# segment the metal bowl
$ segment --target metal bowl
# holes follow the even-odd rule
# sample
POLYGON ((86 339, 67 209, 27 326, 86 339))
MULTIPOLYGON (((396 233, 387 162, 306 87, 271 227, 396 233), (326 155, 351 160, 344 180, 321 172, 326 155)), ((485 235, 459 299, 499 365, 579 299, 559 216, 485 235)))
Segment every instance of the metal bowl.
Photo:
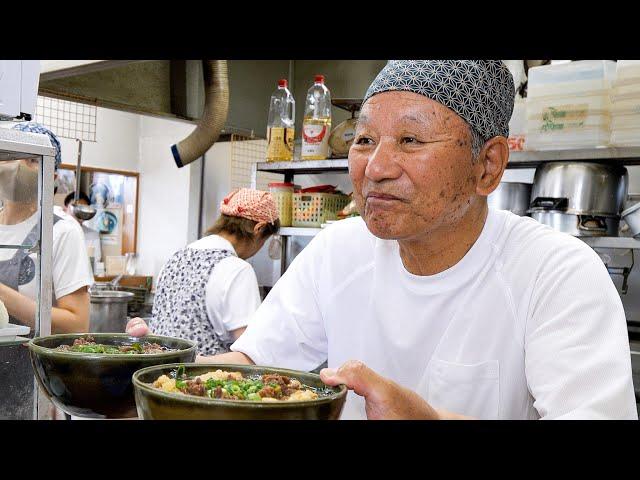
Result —
POLYGON ((519 216, 526 216, 529 207, 532 185, 528 183, 514 182, 501 182, 498 186, 487 198, 488 206, 494 209, 507 210, 519 216))
POLYGON ((97 211, 95 208, 87 205, 83 205, 72 202, 70 208, 72 215, 82 221, 90 220, 96 215, 97 211))
POLYGON ((533 186, 531 193, 531 203, 529 213, 544 210, 559 210, 559 207, 548 207, 546 202, 557 201, 558 205, 562 204, 563 213, 578 215, 609 216, 619 215, 628 190, 628 173, 625 167, 614 164, 587 162, 571 162, 559 161, 544 163, 536 168, 533 186))
POLYGON ((75 339, 84 337, 88 334, 65 334, 34 338, 28 343, 33 367, 39 383, 50 400, 58 407, 68 414, 88 418, 131 418, 137 416, 133 388, 131 381, 134 372, 149 366, 179 362, 194 362, 196 354, 196 344, 191 341, 177 338, 151 335, 146 336, 142 339, 123 334, 105 333, 91 333, 97 343, 112 345, 120 345, 143 341, 154 342, 166 347, 178 350, 154 354, 125 355, 117 354, 93 354, 58 351, 54 348, 64 344, 72 344, 75 339))
POLYGON ((297 379, 302 383, 315 388, 330 388, 332 394, 308 401, 262 403, 238 400, 225 400, 166 392, 152 386, 153 381, 163 374, 167 375, 183 364, 152 366, 138 371, 132 376, 139 418, 154 420, 326 420, 337 420, 341 415, 347 395, 346 385, 331 388, 325 385, 317 374, 293 370, 252 365, 208 364, 185 364, 185 374, 190 375, 200 375, 212 370, 235 371, 250 375, 270 373, 281 374, 297 379))

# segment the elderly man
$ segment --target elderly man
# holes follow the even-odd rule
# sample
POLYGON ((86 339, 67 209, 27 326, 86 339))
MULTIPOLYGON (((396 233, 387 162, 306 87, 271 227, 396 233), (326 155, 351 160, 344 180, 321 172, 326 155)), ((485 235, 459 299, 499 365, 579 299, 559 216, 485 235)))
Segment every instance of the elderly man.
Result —
MULTIPOLYGON (((258 310, 244 334, 232 345, 232 352, 215 357, 216 361, 269 365, 311 370, 328 357, 328 367, 320 372, 326 384, 344 383, 351 389, 342 418, 399 419, 553 419, 566 418, 637 419, 625 318, 621 301, 603 263, 594 251, 577 239, 526 218, 488 209, 486 198, 498 185, 508 161, 508 126, 514 99, 513 77, 501 61, 487 60, 390 61, 367 90, 349 157, 349 172, 362 218, 344 220, 324 230, 301 252, 258 310)), ((132 324, 130 331, 142 333, 145 327, 132 324)))

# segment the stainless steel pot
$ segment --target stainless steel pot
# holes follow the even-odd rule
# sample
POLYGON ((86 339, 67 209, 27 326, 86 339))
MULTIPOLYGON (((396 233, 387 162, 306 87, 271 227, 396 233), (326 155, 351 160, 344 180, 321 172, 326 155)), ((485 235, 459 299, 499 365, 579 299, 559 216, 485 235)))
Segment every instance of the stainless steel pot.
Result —
POLYGON ((622 212, 621 216, 627 224, 633 236, 636 237, 640 236, 640 203, 636 203, 622 212))
POLYGON ((527 183, 509 182, 501 182, 495 190, 487 198, 487 202, 490 208, 510 211, 515 214, 522 216, 526 216, 530 201, 532 185, 527 183))
POLYGON ((545 210, 531 212, 530 216, 534 219, 559 231, 580 237, 607 236, 618 236, 619 223, 620 221, 619 217, 613 216, 604 217, 599 216, 568 214, 561 211, 545 210))
POLYGON ((101 333, 124 333, 127 321, 127 308, 129 301, 133 299, 134 294, 129 292, 105 290, 93 290, 90 295, 90 332, 101 333))
POLYGON ((548 162, 539 166, 536 170, 531 196, 530 212, 544 210, 556 210, 571 214, 582 215, 617 216, 621 212, 628 188, 628 174, 626 168, 617 165, 586 162, 548 162))

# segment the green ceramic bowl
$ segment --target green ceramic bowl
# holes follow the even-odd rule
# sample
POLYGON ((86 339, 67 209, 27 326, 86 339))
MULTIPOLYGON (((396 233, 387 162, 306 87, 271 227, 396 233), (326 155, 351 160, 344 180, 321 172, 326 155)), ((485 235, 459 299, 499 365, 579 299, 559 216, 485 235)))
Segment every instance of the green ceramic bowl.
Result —
MULTIPOLYGON (((138 371, 132 376, 139 418, 154 420, 318 420, 339 420, 346 399, 347 389, 345 385, 331 388, 332 394, 309 401, 267 403, 216 399, 165 392, 152 386, 153 381, 163 374, 167 375, 182 364, 152 366, 138 371)), ((294 378, 311 387, 322 388, 326 387, 317 374, 300 371, 251 365, 209 364, 184 364, 186 375, 200 375, 212 370, 237 371, 245 375, 272 373, 285 375, 294 378)))
POLYGON ((179 362, 194 362, 197 348, 194 342, 178 338, 150 335, 140 338, 132 337, 123 333, 90 333, 97 343, 112 345, 130 344, 134 342, 154 342, 163 346, 178 350, 153 354, 126 355, 118 354, 91 354, 75 352, 54 351, 57 346, 65 344, 71 345, 75 339, 86 336, 88 334, 65 334, 34 338, 29 343, 32 365, 39 383, 51 401, 58 407, 68 414, 88 418, 131 418, 137 416, 133 389, 131 379, 134 372, 149 366, 179 362))

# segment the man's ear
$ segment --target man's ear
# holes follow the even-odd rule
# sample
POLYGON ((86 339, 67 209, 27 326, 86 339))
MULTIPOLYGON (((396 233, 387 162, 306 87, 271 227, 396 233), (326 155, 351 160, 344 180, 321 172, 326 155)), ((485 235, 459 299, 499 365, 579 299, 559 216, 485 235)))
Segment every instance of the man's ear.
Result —
POLYGON ((495 190, 500 182, 507 164, 509 156, 509 149, 507 139, 501 136, 496 136, 486 141, 480 155, 480 161, 484 167, 479 181, 476 188, 477 195, 487 196, 495 190))

